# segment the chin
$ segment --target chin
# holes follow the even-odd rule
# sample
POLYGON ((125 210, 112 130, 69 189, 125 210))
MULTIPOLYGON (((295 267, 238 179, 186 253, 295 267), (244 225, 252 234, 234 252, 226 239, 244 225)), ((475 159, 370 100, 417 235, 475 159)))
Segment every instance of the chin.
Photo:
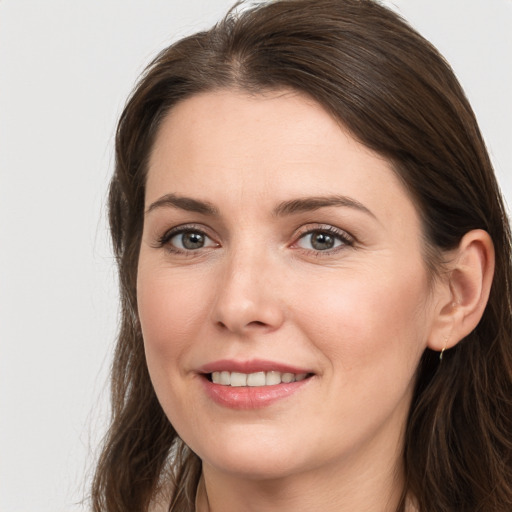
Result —
POLYGON ((228 440, 224 442, 218 438, 208 446, 200 446, 196 452, 203 461, 217 470, 241 478, 252 480, 265 480, 282 478, 300 471, 301 464, 297 457, 297 449, 290 445, 276 433, 268 435, 252 433, 248 435, 230 435, 228 440))
POLYGON ((210 461, 205 461, 208 465, 213 467, 217 471, 245 480, 260 481, 278 480, 301 472, 301 468, 289 461, 280 460, 273 457, 269 457, 265 460, 261 460, 261 455, 258 457, 239 457, 237 461, 232 459, 228 460, 223 456, 220 460, 210 461))

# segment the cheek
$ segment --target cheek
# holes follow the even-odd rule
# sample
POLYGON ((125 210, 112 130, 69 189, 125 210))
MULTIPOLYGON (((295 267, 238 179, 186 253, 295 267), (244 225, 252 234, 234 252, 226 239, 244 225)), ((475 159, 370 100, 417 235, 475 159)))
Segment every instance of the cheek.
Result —
POLYGON ((308 332, 308 337, 321 355, 325 363, 325 381, 329 384, 324 391, 323 402, 330 405, 327 412, 320 404, 316 415, 325 421, 317 426, 321 429, 328 425, 333 446, 351 440, 349 444, 373 435, 384 425, 402 425, 407 415, 415 381, 416 369, 425 346, 427 322, 425 312, 425 283, 412 275, 391 279, 380 279, 375 275, 354 275, 345 278, 342 282, 334 282, 329 286, 309 282, 308 303, 301 311, 303 330, 308 332), (346 438, 340 440, 340 424, 346 438))
POLYGON ((196 416, 194 412, 195 404, 189 398, 190 374, 190 352, 199 338, 204 340, 205 336, 201 331, 207 320, 207 300, 205 296, 204 281, 200 279, 191 284, 191 279, 165 268, 145 266, 143 261, 139 268, 137 287, 138 307, 142 330, 146 359, 150 377, 158 399, 169 420, 178 432, 194 431, 201 428, 192 427, 196 416))
POLYGON ((374 273, 353 273, 343 276, 342 280, 331 280, 326 287, 326 279, 316 283, 310 280, 308 284, 308 301, 297 308, 301 322, 318 348, 328 359, 333 372, 344 380, 344 384, 355 389, 358 385, 363 387, 379 378, 382 386, 393 376, 407 384, 414 373, 425 346, 428 334, 428 287, 423 268, 399 269, 390 268, 388 272, 374 273))
POLYGON ((189 279, 167 269, 151 268, 141 265, 139 269, 137 287, 138 308, 142 329, 147 360, 152 379, 161 371, 164 375, 170 371, 178 371, 178 364, 190 346, 192 340, 197 338, 201 326, 205 324, 207 314, 205 306, 206 302, 203 292, 200 286, 201 278, 191 283, 189 279))

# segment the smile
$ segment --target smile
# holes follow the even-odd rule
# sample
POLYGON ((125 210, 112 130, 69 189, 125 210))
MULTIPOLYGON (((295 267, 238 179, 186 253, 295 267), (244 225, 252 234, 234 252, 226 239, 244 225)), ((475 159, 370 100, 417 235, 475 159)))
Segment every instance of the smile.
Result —
POLYGON ((225 386, 238 387, 250 387, 273 386, 278 385, 283 383, 287 384, 304 380, 309 374, 303 373, 296 374, 287 372, 271 371, 263 371, 252 373, 247 373, 223 371, 215 371, 210 374, 211 382, 225 386))
POLYGON ((290 366, 279 362, 267 360, 258 360, 240 361, 224 359, 209 363, 198 369, 199 380, 206 395, 218 405, 233 409, 260 409, 289 398, 302 390, 310 387, 311 383, 315 381, 316 373, 307 368, 290 366))

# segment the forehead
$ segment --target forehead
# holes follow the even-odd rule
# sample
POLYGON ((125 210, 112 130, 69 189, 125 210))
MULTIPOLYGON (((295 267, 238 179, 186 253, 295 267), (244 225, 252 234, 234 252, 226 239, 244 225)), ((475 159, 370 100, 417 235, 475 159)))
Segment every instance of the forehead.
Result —
POLYGON ((379 199, 379 207, 391 209, 402 203, 414 213, 414 208, 404 187, 387 161, 354 139, 346 129, 317 103, 304 95, 288 91, 273 92, 255 96, 233 91, 217 91, 196 95, 176 105, 164 120, 160 128, 150 157, 146 193, 146 203, 153 201, 163 194, 176 193, 202 198, 225 204, 236 199, 247 208, 256 199, 261 204, 311 195, 337 194, 352 195, 359 201, 372 203, 379 199))

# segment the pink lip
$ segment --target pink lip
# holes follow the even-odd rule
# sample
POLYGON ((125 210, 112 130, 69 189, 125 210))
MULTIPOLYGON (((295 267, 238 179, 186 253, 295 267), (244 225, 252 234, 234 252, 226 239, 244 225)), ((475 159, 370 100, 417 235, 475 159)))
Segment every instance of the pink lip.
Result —
POLYGON ((286 364, 265 360, 261 360, 255 359, 247 361, 241 361, 229 360, 220 360, 206 364, 198 369, 198 372, 205 374, 220 371, 224 371, 246 373, 254 373, 264 371, 277 371, 283 373, 292 373, 296 374, 307 373, 312 373, 310 370, 291 366, 286 364))
POLYGON ((306 369, 294 367, 284 364, 262 360, 241 361, 227 360, 219 360, 205 365, 199 369, 201 383, 207 395, 219 405, 233 409, 258 409, 269 406, 277 401, 291 396, 308 384, 313 379, 309 378, 297 382, 276 384, 272 386, 250 387, 233 387, 212 383, 205 375, 213 372, 222 371, 249 373, 254 373, 264 371, 277 371, 283 373, 292 373, 297 374, 312 373, 306 369))
POLYGON ((289 383, 284 383, 271 386, 253 387, 233 387, 213 383, 203 376, 200 379, 206 393, 213 401, 222 406, 234 409, 259 409, 270 405, 277 401, 291 396, 308 384, 312 379, 308 378, 301 381, 289 383))

